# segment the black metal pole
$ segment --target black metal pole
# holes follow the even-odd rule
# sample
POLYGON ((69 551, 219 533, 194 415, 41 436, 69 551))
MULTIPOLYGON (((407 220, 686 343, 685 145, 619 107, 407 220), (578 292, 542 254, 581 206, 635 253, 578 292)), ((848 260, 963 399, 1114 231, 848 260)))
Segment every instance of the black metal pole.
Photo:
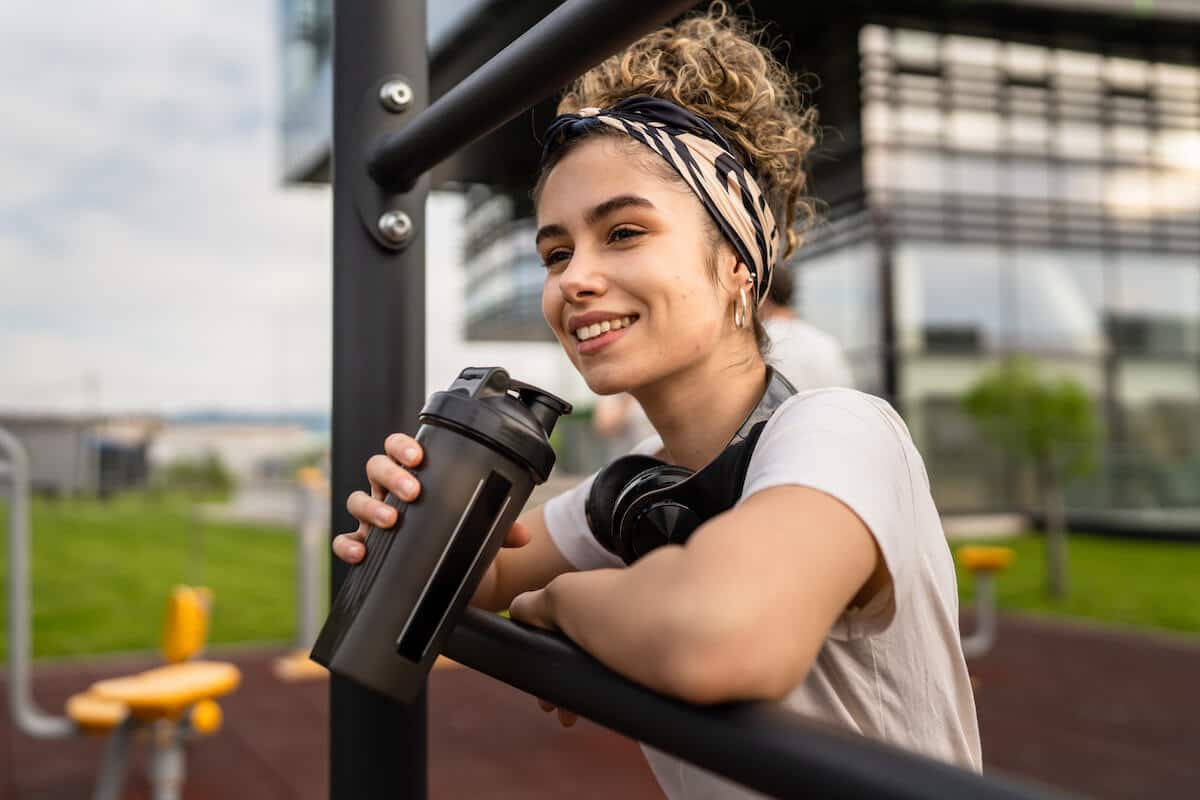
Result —
MULTIPOLYGON (((398 252, 379 247, 365 229, 355 208, 354 187, 365 179, 366 157, 362 144, 365 130, 410 121, 428 102, 426 0, 343 0, 334 3, 333 194, 333 353, 331 534, 357 527, 345 509, 345 499, 352 490, 367 487, 363 465, 370 454, 380 452, 387 433, 414 429, 424 398, 425 309, 424 270, 424 211, 427 183, 423 181, 389 207, 408 214, 414 233, 406 249, 398 252), (378 101, 379 83, 390 76, 402 76, 412 93, 410 106, 402 113, 390 114, 378 101)), ((367 800, 375 798, 418 800, 426 796, 426 695, 406 706, 335 676, 330 685, 330 797, 339 800, 367 800)), ((331 571, 332 592, 335 596, 349 569, 335 558, 331 571)))
POLYGON ((697 0, 568 0, 433 104, 420 118, 402 131, 381 136, 370 159, 370 174, 382 188, 403 192, 421 174, 463 147, 480 138, 547 97, 552 96, 579 74, 690 8, 697 0))
POLYGON ((1054 796, 1042 788, 980 775, 892 747, 802 717, 774 703, 744 703, 707 707, 693 706, 656 693, 613 673, 564 637, 522 625, 476 609, 470 609, 448 638, 444 651, 452 659, 513 686, 581 714, 595 722, 761 792, 777 797, 868 798, 919 800, 974 798, 994 800, 1029 800, 1054 796))

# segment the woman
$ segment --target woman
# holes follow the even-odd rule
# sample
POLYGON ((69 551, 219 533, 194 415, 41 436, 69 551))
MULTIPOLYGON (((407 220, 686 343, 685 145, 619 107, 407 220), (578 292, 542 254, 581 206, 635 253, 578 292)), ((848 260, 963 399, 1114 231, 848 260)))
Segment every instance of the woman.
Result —
MULTIPOLYGON (((778 701, 804 714, 971 769, 981 769, 975 709, 959 641, 954 570, 922 464, 903 423, 884 401, 844 388, 796 393, 777 409, 760 432, 736 506, 702 524, 684 545, 661 546, 628 567, 593 538, 583 509, 592 480, 522 515, 471 602, 537 626, 560 630, 615 671, 658 691, 700 704, 749 699, 778 701)), ((602 396, 627 391, 639 401, 658 433, 635 450, 696 471, 719 455, 765 392, 765 337, 755 309, 769 289, 771 269, 791 255, 812 205, 801 197, 815 114, 802 108, 796 86, 778 62, 718 3, 707 13, 653 33, 582 76, 567 91, 550 129, 536 193, 537 248, 546 267, 542 310, 553 332, 591 389, 602 396)), ((355 492, 347 502, 361 528, 335 538, 333 551, 348 563, 361 561, 368 526, 396 524, 395 512, 379 500, 387 491, 414 500, 421 487, 400 465, 418 467, 422 451, 411 437, 394 433, 366 466, 373 493, 355 492)), ((648 748, 647 758, 670 797, 748 796, 745 790, 648 748)))

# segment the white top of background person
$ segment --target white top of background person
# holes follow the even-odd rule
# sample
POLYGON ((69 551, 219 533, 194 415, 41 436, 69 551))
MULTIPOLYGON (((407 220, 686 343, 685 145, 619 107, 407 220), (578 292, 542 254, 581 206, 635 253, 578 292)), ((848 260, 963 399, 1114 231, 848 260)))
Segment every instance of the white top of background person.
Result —
POLYGON ((842 347, 834 337, 798 317, 793 310, 794 277, 786 266, 782 265, 775 270, 767 296, 758 310, 771 342, 767 358, 798 390, 828 387, 855 387, 853 377, 842 347))
MULTIPOLYGON (((629 566, 611 559, 580 523, 587 483, 522 515, 472 598, 472 603, 566 635, 609 668, 651 689, 698 705, 745 699, 778 702, 833 725, 971 769, 982 768, 976 714, 959 638, 955 573, 921 460, 902 422, 884 401, 845 388, 801 392, 782 405, 764 428, 737 505, 701 524, 684 544, 658 547, 629 566)), ((581 76, 566 92, 550 131, 549 142, 535 196, 538 251, 546 268, 541 308, 556 338, 593 393, 632 393, 660 434, 644 447, 669 463, 697 471, 719 455, 766 390, 765 337, 757 311, 775 265, 784 263, 799 241, 793 220, 809 216, 803 159, 813 142, 814 112, 803 105, 792 76, 720 4, 706 12, 650 34, 581 76), (643 102, 650 116, 631 134, 624 116, 643 102), (669 158, 705 159, 700 171, 686 174, 669 158), (665 120, 673 115, 704 135, 691 140, 665 120), (646 135, 667 137, 652 148, 646 135)), ((396 525, 393 535, 414 535, 380 499, 391 489, 403 500, 420 502, 421 486, 400 464, 419 468, 422 452, 413 438, 396 432, 366 465, 372 492, 354 492, 347 505, 364 526, 334 539, 337 556, 356 564, 363 556, 367 524, 396 525)), ((669 798, 745 798, 753 795, 651 749, 649 761, 669 798)))

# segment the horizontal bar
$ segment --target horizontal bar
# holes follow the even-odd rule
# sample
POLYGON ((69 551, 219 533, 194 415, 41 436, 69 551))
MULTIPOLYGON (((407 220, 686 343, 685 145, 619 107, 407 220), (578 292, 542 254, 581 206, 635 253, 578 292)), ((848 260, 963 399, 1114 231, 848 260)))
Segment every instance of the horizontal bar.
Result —
POLYGON ((1015 800, 1050 796, 1044 790, 979 775, 813 721, 771 703, 741 703, 707 707, 695 706, 655 693, 612 672, 564 637, 529 627, 477 609, 469 609, 447 641, 444 652, 449 658, 571 711, 619 733, 749 787, 779 797, 946 799, 1015 800))
POLYGON ((568 0, 430 106, 402 130, 381 136, 369 158, 368 172, 381 188, 395 192, 408 191, 419 176, 457 151, 489 133, 562 88, 580 74, 639 38, 689 9, 697 0, 568 0))

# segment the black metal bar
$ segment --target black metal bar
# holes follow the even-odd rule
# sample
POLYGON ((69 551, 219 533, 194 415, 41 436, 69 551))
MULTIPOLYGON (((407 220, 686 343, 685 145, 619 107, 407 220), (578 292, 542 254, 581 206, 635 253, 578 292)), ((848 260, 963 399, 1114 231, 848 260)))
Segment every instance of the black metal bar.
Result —
POLYGON ((382 135, 369 159, 369 173, 383 189, 402 192, 428 169, 562 88, 569 81, 623 47, 687 10, 697 0, 568 0, 438 100, 412 124, 399 133, 382 135))
MULTIPOLYGON (((358 218, 354 192, 364 173, 363 130, 402 123, 428 104, 426 0, 345 0, 334 3, 333 202, 333 351, 331 536, 357 526, 345 510, 345 497, 365 485, 364 464, 369 455, 380 451, 386 434, 414 428, 424 397, 425 308, 423 231, 426 181, 388 207, 408 213, 416 232, 406 250, 395 252, 378 246, 358 218), (389 115, 374 96, 382 79, 402 75, 413 90, 412 104, 404 115, 389 115)), ((352 799, 405 797, 419 800, 426 796, 426 693, 408 707, 334 675, 330 688, 330 797, 352 799)), ((349 572, 347 566, 334 558, 331 571, 332 598, 349 572)))
POLYGON ((471 608, 448 639, 444 652, 452 659, 630 737, 761 792, 780 797, 954 799, 968 797, 980 800, 1049 797, 1047 790, 969 772, 806 719, 775 704, 740 703, 709 707, 693 706, 661 695, 616 675, 565 638, 471 608))

